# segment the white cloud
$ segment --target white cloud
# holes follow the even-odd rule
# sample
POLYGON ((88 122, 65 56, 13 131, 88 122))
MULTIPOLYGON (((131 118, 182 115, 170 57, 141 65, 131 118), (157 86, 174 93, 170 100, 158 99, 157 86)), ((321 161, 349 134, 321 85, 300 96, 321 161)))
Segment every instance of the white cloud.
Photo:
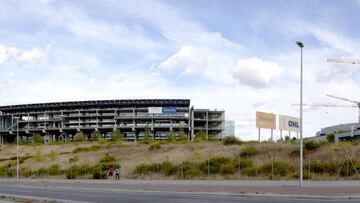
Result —
POLYGON ((271 84, 275 79, 279 78, 282 72, 282 69, 279 65, 275 63, 265 61, 259 58, 254 57, 252 58, 239 60, 237 67, 233 74, 234 78, 238 80, 241 84, 247 85, 256 88, 262 88, 267 86, 271 84))
POLYGON ((26 51, 22 51, 17 58, 18 60, 22 62, 31 63, 46 62, 47 58, 47 53, 37 48, 33 48, 32 50, 26 51))
POLYGON ((5 45, 0 44, 0 64, 5 62, 7 59, 8 58, 7 53, 7 47, 3 46, 5 45))

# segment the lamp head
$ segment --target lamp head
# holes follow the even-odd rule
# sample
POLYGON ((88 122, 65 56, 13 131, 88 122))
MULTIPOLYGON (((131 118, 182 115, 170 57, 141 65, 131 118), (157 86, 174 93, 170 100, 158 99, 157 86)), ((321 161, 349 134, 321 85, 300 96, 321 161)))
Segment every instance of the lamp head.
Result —
POLYGON ((296 41, 296 44, 301 48, 305 47, 304 46, 304 44, 302 42, 298 41, 296 41))

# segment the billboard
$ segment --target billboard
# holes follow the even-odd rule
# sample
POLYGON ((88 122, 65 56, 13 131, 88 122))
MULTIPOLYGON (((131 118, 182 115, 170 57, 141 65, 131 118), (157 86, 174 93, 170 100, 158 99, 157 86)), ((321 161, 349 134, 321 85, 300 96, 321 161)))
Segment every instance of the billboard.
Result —
POLYGON ((148 113, 157 114, 162 114, 163 112, 163 108, 161 107, 148 107, 148 113))
POLYGON ((177 112, 176 107, 164 107, 163 109, 163 113, 168 114, 175 114, 177 112))
POLYGON ((256 127, 258 128, 262 128, 275 129, 276 127, 276 115, 271 113, 259 112, 257 110, 256 115, 256 127))
POLYGON ((300 120, 299 118, 282 115, 279 115, 279 129, 282 130, 292 131, 299 132, 300 130, 300 120))

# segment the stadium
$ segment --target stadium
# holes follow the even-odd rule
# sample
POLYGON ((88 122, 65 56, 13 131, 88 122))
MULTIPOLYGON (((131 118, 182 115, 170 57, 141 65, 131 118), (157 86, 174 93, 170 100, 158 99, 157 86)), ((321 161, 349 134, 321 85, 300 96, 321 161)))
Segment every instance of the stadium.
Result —
POLYGON ((45 143, 57 141, 65 141, 74 140, 79 132, 83 133, 86 140, 91 139, 91 136, 94 131, 100 132, 102 139, 111 139, 114 131, 121 132, 123 140, 133 141, 142 140, 146 135, 155 140, 165 140, 168 132, 173 132, 176 140, 181 132, 185 133, 188 140, 192 140, 197 133, 202 133, 206 138, 221 139, 224 135, 225 115, 225 111, 221 110, 197 109, 190 105, 190 99, 138 99, 136 100, 108 100, 44 103, 0 106, 0 143, 3 144, 14 142, 18 133, 21 141, 31 142, 34 134, 41 135, 45 143))

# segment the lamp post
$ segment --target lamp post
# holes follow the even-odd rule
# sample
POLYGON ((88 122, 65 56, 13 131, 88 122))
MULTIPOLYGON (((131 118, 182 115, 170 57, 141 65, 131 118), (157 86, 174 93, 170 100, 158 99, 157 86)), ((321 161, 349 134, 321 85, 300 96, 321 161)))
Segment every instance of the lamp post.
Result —
POLYGON ((19 180, 19 117, 15 117, 16 121, 17 129, 17 138, 16 136, 17 144, 16 150, 17 156, 17 165, 16 169, 17 181, 19 180))
POLYGON ((300 66, 300 187, 304 186, 303 185, 303 117, 302 119, 303 113, 303 49, 304 45, 302 42, 298 41, 296 43, 299 47, 301 51, 300 66))

